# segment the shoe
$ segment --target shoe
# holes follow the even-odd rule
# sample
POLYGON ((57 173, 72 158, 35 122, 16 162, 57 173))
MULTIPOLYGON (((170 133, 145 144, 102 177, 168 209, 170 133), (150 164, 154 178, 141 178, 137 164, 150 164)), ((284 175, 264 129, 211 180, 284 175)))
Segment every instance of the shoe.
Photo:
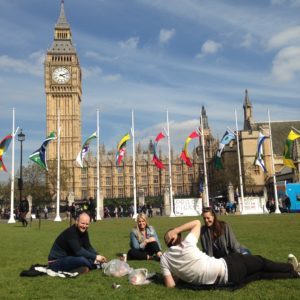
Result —
POLYGON ((289 254, 288 257, 288 263, 290 263, 293 267, 296 272, 299 267, 299 264, 297 259, 293 254, 289 254))
POLYGON ((80 267, 79 267, 70 271, 70 273, 77 273, 81 275, 82 274, 88 273, 89 272, 89 268, 84 266, 80 267))

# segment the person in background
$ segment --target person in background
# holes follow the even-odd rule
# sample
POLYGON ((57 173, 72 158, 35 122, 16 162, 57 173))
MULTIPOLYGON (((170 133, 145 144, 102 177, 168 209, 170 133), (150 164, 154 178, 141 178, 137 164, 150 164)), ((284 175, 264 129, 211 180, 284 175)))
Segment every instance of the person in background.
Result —
POLYGON ((204 225, 201 228, 200 238, 203 251, 208 255, 218 258, 224 257, 232 253, 250 254, 250 251, 239 243, 236 238, 230 226, 226 222, 218 220, 217 216, 212 207, 205 207, 202 212, 202 216, 204 221, 204 225))
POLYGON ((88 208, 89 214, 91 218, 92 221, 95 222, 96 222, 96 207, 95 200, 91 197, 90 196, 89 201, 88 208))
POLYGON ((291 206, 291 202, 289 197, 287 194, 284 201, 285 203, 286 212, 289 213, 290 213, 291 206))
POLYGON ((47 219, 48 219, 48 209, 46 205, 44 208, 44 218, 47 219))
POLYGON ((48 268, 56 272, 60 271, 71 272, 77 272, 81 274, 88 272, 90 270, 95 269, 103 263, 107 262, 106 257, 99 255, 95 249, 91 246, 88 233, 88 229, 90 222, 90 216, 86 212, 82 212, 76 219, 76 223, 62 232, 56 239, 50 251, 48 258, 48 268))
POLYGON ((147 217, 145 213, 139 213, 137 217, 136 227, 131 230, 130 237, 130 249, 127 255, 128 259, 145 260, 149 260, 153 259, 158 260, 162 254, 161 250, 161 246, 156 232, 153 226, 149 225, 147 217))
POLYGON ((29 211, 29 204, 28 200, 24 197, 23 196, 19 204, 19 214, 20 220, 22 223, 23 227, 27 227, 28 225, 28 221, 26 219, 27 214, 29 211))

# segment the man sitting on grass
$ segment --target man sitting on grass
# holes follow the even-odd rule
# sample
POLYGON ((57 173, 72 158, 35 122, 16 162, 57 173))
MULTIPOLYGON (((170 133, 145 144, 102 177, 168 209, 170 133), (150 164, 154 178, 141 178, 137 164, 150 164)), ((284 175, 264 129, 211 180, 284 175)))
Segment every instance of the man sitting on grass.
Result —
POLYGON ((207 255, 197 247, 201 225, 200 220, 194 220, 168 231, 165 235, 165 242, 169 249, 161 256, 160 265, 165 285, 170 288, 175 287, 177 280, 180 279, 185 282, 194 285, 224 285, 228 284, 239 285, 250 281, 264 279, 279 279, 298 278, 300 277, 298 261, 291 253, 288 258, 288 263, 277 263, 260 256, 252 255, 243 255, 239 253, 230 254, 226 257, 218 259, 207 255), (182 239, 181 232, 189 232, 185 239, 182 239))
POLYGON ((76 218, 76 223, 62 232, 55 241, 48 257, 48 265, 50 269, 56 272, 60 271, 85 273, 92 269, 96 269, 100 264, 107 261, 106 257, 99 255, 90 244, 89 237, 87 230, 90 223, 90 216, 86 213, 82 213, 76 218))

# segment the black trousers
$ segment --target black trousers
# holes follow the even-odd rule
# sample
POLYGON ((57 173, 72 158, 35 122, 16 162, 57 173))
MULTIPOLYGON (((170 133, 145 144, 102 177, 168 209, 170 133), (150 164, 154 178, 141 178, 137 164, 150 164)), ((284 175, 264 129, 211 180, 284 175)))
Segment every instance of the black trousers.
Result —
POLYGON ((131 249, 129 250, 127 255, 128 259, 141 260, 147 260, 147 255, 151 256, 155 254, 160 251, 161 251, 159 247, 157 242, 156 241, 147 244, 144 250, 140 249, 131 249))
POLYGON ((251 281, 263 279, 276 279, 299 278, 300 276, 294 269, 292 265, 288 263, 280 263, 269 260, 261 256, 251 255, 243 255, 239 253, 235 253, 228 256, 224 257, 228 268, 228 283, 238 284, 247 283, 251 281))

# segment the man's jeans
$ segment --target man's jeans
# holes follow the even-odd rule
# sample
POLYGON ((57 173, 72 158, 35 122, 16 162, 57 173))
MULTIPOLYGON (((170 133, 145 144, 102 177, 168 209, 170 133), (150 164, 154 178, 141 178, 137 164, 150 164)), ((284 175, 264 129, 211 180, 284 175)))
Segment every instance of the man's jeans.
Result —
POLYGON ((49 263, 49 268, 54 271, 56 272, 61 271, 70 271, 80 267, 87 267, 90 269, 94 269, 95 267, 94 262, 90 259, 80 256, 79 257, 71 256, 66 256, 66 257, 59 259, 49 263))

